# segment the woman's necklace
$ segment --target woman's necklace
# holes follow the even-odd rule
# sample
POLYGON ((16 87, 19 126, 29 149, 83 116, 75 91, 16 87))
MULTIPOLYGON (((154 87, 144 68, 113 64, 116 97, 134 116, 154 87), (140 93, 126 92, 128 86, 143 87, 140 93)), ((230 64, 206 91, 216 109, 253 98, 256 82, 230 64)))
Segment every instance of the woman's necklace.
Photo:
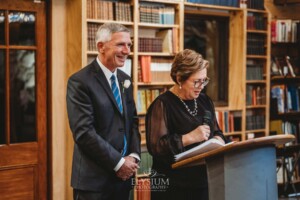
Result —
POLYGON ((196 116, 198 112, 197 102, 195 98, 194 100, 194 109, 192 112, 186 103, 178 96, 180 95, 176 95, 180 100, 183 104, 188 112, 193 116, 196 116))

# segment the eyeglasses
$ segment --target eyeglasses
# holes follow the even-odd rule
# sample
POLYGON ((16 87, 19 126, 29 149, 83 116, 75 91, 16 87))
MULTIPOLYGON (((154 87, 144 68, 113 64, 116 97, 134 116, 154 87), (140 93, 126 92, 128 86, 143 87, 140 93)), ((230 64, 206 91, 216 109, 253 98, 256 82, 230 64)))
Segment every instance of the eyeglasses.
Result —
POLYGON ((200 80, 202 79, 200 79, 196 81, 194 81, 194 88, 198 88, 202 86, 204 87, 209 83, 210 79, 211 78, 205 77, 207 78, 200 80))

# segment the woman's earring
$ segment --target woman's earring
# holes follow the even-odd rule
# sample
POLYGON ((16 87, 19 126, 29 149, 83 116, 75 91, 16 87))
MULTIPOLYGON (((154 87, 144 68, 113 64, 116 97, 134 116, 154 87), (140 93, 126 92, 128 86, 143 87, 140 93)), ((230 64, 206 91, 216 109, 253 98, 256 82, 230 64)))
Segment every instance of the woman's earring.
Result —
POLYGON ((179 85, 179 89, 182 89, 182 87, 180 83, 179 85))

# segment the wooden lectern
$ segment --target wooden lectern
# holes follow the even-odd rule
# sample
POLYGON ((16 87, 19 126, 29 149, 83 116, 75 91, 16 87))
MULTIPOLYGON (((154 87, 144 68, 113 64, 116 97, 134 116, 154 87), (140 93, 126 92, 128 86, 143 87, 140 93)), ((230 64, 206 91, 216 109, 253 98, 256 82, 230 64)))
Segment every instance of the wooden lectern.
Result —
POLYGON ((172 165, 173 168, 179 168, 194 165, 205 161, 207 166, 209 189, 209 200, 277 200, 278 198, 277 180, 276 171, 276 151, 275 147, 289 142, 295 140, 294 135, 277 135, 275 136, 270 136, 233 143, 228 145, 199 155, 177 162, 172 165))

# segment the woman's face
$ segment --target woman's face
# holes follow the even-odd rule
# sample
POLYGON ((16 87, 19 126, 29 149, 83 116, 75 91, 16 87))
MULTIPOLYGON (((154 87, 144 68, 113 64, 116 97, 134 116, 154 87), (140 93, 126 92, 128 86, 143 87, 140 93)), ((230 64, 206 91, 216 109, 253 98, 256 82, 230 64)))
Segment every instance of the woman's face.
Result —
POLYGON ((200 94, 204 87, 202 83, 203 83, 204 79, 205 81, 207 77, 207 70, 205 67, 205 69, 198 71, 193 74, 185 81, 181 83, 180 96, 182 98, 186 100, 189 100, 197 98, 200 94))

